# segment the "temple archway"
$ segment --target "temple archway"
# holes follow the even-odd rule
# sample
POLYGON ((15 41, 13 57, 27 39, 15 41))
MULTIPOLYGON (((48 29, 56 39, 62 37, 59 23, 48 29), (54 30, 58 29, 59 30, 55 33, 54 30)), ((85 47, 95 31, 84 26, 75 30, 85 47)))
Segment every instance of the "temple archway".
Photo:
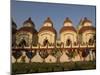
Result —
POLYGON ((89 45, 93 45, 93 39, 91 37, 88 42, 89 45))
POLYGON ((68 39, 66 41, 66 46, 67 46, 71 45, 71 41, 72 40, 68 39))
POLYGON ((27 44, 25 40, 26 39, 22 39, 19 44, 19 47, 23 47, 28 45, 27 44))
POLYGON ((47 38, 45 39, 44 40, 43 45, 46 46, 49 42, 47 38))

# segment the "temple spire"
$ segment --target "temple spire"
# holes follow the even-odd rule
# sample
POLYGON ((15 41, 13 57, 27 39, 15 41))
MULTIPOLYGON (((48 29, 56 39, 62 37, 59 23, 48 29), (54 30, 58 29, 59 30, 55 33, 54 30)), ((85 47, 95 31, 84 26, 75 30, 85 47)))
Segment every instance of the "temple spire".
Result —
POLYGON ((72 22, 69 17, 66 17, 66 20, 65 18, 64 23, 68 22, 71 23, 72 23, 72 22))
POLYGON ((31 17, 29 17, 26 21, 24 21, 23 26, 25 26, 25 27, 28 26, 29 27, 30 26, 30 27, 33 27, 34 29, 35 25, 34 22, 32 21, 31 17), (28 23, 30 23, 28 24, 28 23), (31 24, 29 25, 29 24, 31 24))

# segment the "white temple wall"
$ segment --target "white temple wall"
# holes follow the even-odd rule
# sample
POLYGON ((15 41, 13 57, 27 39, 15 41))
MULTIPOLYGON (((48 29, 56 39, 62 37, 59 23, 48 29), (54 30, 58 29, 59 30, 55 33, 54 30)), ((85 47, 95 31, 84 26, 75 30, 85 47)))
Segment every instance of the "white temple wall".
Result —
POLYGON ((16 43, 19 44, 21 40, 21 38, 22 40, 24 36, 25 41, 29 43, 29 45, 31 45, 32 39, 32 34, 29 32, 21 31, 23 32, 16 33, 16 43), (28 39, 28 40, 27 41, 27 39, 28 39))
POLYGON ((92 38, 94 35, 96 33, 90 30, 87 31, 82 34, 82 39, 84 43, 88 42, 90 38, 92 38))
POLYGON ((60 35, 61 42, 65 43, 63 44, 66 45, 66 41, 68 38, 72 41, 72 45, 74 42, 77 42, 77 34, 76 33, 72 31, 73 32, 69 31, 65 31, 67 32, 62 32, 60 35))
POLYGON ((43 41, 47 38, 49 42, 50 43, 54 43, 55 41, 55 34, 49 31, 44 31, 38 34, 39 40, 38 40, 41 45, 43 45, 43 41))

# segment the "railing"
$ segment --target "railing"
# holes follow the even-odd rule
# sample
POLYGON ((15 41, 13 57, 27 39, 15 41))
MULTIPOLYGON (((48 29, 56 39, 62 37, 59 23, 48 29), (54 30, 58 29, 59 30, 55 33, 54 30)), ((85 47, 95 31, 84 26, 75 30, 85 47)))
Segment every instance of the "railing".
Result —
POLYGON ((64 49, 68 49, 72 48, 73 49, 86 48, 94 48, 95 50, 96 46, 95 48, 95 44, 91 45, 81 45, 77 44, 79 45, 68 45, 70 46, 63 45, 59 46, 55 45, 57 46, 53 46, 45 45, 47 46, 40 45, 34 46, 22 47, 18 47, 16 46, 11 48, 14 49, 52 49, 57 48, 64 49))
MULTIPOLYGON (((60 62, 68 62, 71 60, 66 58, 72 58, 72 61, 81 61, 85 60, 90 61, 91 60, 95 60, 96 51, 96 47, 94 43, 93 45, 74 45, 66 46, 62 45, 60 46, 55 45, 57 46, 51 46, 47 45, 49 46, 44 46, 40 45, 27 47, 12 47, 12 61, 13 63, 17 62, 21 63, 19 62, 22 62, 24 59, 26 63, 29 63, 30 61, 33 62, 44 62, 44 61, 48 63, 55 63, 58 61, 58 56, 59 56, 60 62), (71 50, 75 52, 77 51, 78 55, 78 56, 74 58, 75 57, 70 57, 67 55, 71 53, 70 52, 66 54, 66 52, 70 51, 68 50, 71 50), (41 58, 43 57, 38 53, 41 51, 45 51, 43 50, 47 51, 48 55, 49 56, 51 57, 47 57, 43 58, 45 57, 41 58), (61 55, 56 55, 57 56, 53 55, 52 55, 49 53, 55 50, 55 49, 59 51, 61 51, 61 55), (33 52, 31 53, 35 55, 31 58, 32 55, 30 54, 29 53, 27 57, 27 52, 30 52, 28 53, 33 52), (86 49, 88 53, 87 55, 86 53, 84 57, 84 54, 83 54, 86 49), (37 53, 34 53, 35 52, 37 53), (52 62, 51 61, 52 59, 52 62)), ((43 54, 45 55, 44 52, 43 54)))

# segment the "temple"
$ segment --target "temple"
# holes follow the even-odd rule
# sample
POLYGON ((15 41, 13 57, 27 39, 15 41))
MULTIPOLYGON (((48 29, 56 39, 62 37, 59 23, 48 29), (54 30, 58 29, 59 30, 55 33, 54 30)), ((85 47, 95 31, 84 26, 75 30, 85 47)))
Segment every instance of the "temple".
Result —
POLYGON ((96 60, 96 28, 92 25, 92 21, 85 17, 81 19, 78 26, 77 27, 73 27, 75 26, 72 21, 69 17, 66 17, 59 32, 59 37, 57 37, 57 32, 54 26, 53 20, 49 17, 47 17, 41 26, 41 27, 38 32, 35 27, 36 26, 34 22, 32 20, 30 16, 26 21, 24 21, 22 26, 23 27, 17 28, 17 24, 12 20, 12 55, 12 63, 19 62, 19 63, 22 62, 28 63, 31 62, 41 62, 51 63, 62 62, 79 61, 85 61, 96 60), (70 56, 70 54, 73 54, 73 57, 70 56))

